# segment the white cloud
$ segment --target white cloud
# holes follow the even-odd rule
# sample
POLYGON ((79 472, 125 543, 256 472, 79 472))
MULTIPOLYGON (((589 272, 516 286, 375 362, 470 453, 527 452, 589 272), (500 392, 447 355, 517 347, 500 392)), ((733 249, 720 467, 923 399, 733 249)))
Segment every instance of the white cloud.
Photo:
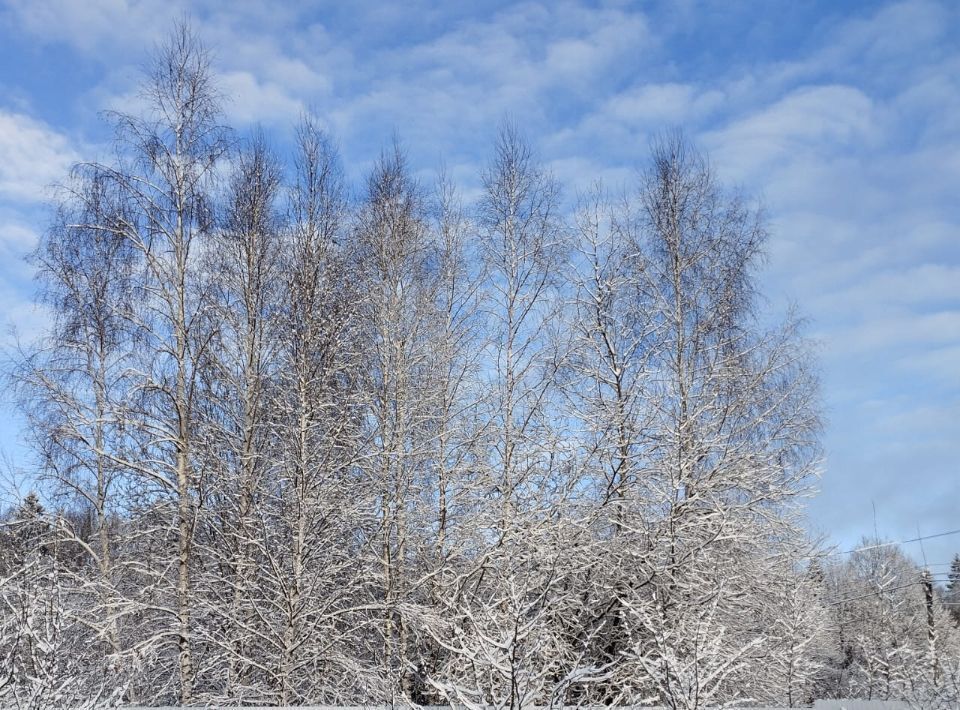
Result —
POLYGON ((871 317, 856 324, 836 329, 828 336, 829 356, 852 363, 857 357, 868 354, 882 363, 889 362, 892 352, 905 349, 921 352, 936 346, 960 343, 960 310, 948 310, 927 313, 901 311, 884 314, 872 312, 871 317))
MULTIPOLYGON (((662 130, 682 126, 689 130, 700 125, 724 103, 725 95, 722 89, 702 89, 692 84, 668 83, 637 83, 607 97, 585 115, 577 124, 563 127, 550 134, 545 141, 545 147, 569 161, 575 161, 579 156, 590 155, 592 163, 598 167, 594 177, 605 171, 617 177, 617 183, 626 184, 634 177, 636 169, 645 160, 650 139, 662 130)), ((579 183, 590 182, 591 176, 580 176, 579 183)))
POLYGON ((820 81, 826 75, 842 75, 855 78, 864 84, 896 86, 905 79, 912 81, 921 79, 924 73, 921 69, 929 58, 937 55, 957 15, 956 6, 924 0, 907 0, 866 7, 874 12, 858 18, 854 12, 851 17, 825 27, 816 47, 808 54, 766 66, 760 82, 768 85, 779 86, 820 81))
POLYGON ((21 31, 32 34, 45 43, 57 41, 67 43, 85 52, 101 51, 105 48, 138 45, 149 39, 156 39, 166 28, 168 19, 180 3, 162 2, 158 0, 86 0, 82 3, 71 0, 7 0, 7 14, 21 31))
POLYGON ((644 16, 614 8, 589 8, 573 3, 541 4, 524 2, 486 17, 461 21, 451 29, 415 43, 374 52, 338 85, 331 114, 332 121, 344 137, 375 136, 380 141, 398 126, 413 143, 438 147, 445 152, 458 141, 471 143, 475 149, 477 136, 487 141, 504 114, 518 120, 530 134, 541 133, 550 114, 562 110, 576 110, 599 101, 607 89, 638 69, 641 52, 653 41, 644 16), (357 88, 346 97, 342 92, 357 88))
POLYGON ((888 310, 892 307, 933 306, 946 302, 960 304, 960 264, 923 263, 915 265, 905 265, 896 269, 888 268, 868 274, 847 288, 829 295, 834 312, 840 314, 858 313, 863 314, 881 310, 888 310))
POLYGON ((25 202, 39 202, 48 198, 48 189, 51 184, 64 179, 71 166, 80 157, 67 137, 44 123, 24 114, 8 112, 0 109, 0 155, 4 156, 0 163, 0 198, 25 202))
POLYGON ((305 104, 283 87, 275 83, 260 81, 252 72, 242 71, 223 72, 219 77, 219 85, 225 96, 224 106, 229 123, 244 126, 255 123, 292 125, 296 122, 299 115, 305 111, 305 104))
MULTIPOLYGON (((733 121, 723 128, 705 133, 703 139, 718 164, 723 166, 724 173, 737 180, 748 180, 785 162, 798 161, 807 167, 828 156, 835 155, 851 145, 876 142, 877 135, 874 102, 861 90, 850 86, 829 85, 825 86, 807 86, 796 89, 766 108, 733 121)), ((811 182, 808 172, 805 182, 811 182)))
POLYGON ((0 225, 0 248, 10 256, 21 257, 33 249, 39 237, 34 229, 17 222, 6 222, 0 225))
POLYGON ((20 344, 27 345, 35 341, 46 333, 52 321, 52 314, 44 307, 35 303, 20 292, 0 285, 0 301, 5 305, 0 317, 0 353, 6 355, 20 344))
POLYGON ((572 156, 547 161, 546 165, 563 187, 568 204, 573 204, 577 197, 577 193, 588 191, 599 181, 604 187, 616 193, 620 186, 626 185, 634 175, 634 171, 628 168, 612 166, 605 162, 585 157, 572 156))
POLYGON ((5 19, 44 43, 58 42, 68 44, 104 67, 102 82, 91 90, 97 106, 136 113, 143 107, 134 84, 140 81, 141 74, 129 70, 131 51, 136 51, 138 65, 146 60, 153 47, 162 42, 176 21, 185 17, 208 48, 221 78, 220 87, 228 99, 224 106, 228 119, 244 125, 255 122, 294 122, 305 106, 330 93, 334 63, 328 52, 340 63, 344 58, 329 41, 307 42, 323 36, 316 26, 304 28, 292 6, 257 1, 236 3, 224 8, 221 3, 148 0, 93 0, 81 3, 64 0, 11 0, 5 19))
POLYGON ((838 30, 838 37, 851 53, 859 53, 865 61, 875 61, 892 56, 910 56, 917 47, 930 46, 945 35, 949 23, 948 12, 945 5, 925 0, 908 0, 886 4, 868 19, 851 21, 838 30))
POLYGON ((701 91, 689 84, 668 83, 664 84, 645 84, 634 87, 610 98, 592 119, 601 122, 608 122, 612 120, 628 123, 665 126, 686 124, 703 119, 703 115, 713 110, 721 104, 724 98, 723 92, 715 89, 701 91))

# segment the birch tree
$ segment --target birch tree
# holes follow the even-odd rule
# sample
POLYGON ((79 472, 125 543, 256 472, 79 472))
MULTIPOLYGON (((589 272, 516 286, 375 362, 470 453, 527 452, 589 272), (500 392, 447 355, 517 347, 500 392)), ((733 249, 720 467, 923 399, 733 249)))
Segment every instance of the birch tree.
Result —
POLYGON ((432 290, 437 323, 431 328, 429 386, 433 393, 429 417, 430 445, 418 505, 422 519, 413 557, 415 585, 429 590, 420 606, 416 624, 422 629, 417 664, 414 701, 425 704, 443 702, 446 697, 434 683, 442 673, 447 652, 440 641, 448 631, 445 620, 446 611, 457 605, 460 575, 478 546, 477 532, 470 524, 478 502, 476 487, 482 485, 479 462, 482 427, 479 416, 482 397, 480 382, 480 277, 475 259, 476 244, 471 223, 454 183, 442 172, 436 184, 431 207, 431 236, 436 254, 435 284, 432 290))
POLYGON ((368 179, 367 192, 357 225, 357 238, 366 297, 361 305, 363 332, 368 437, 365 467, 377 497, 375 531, 370 541, 370 552, 380 557, 374 577, 381 588, 376 597, 382 601, 383 670, 393 694, 408 700, 413 692, 411 610, 418 602, 409 569, 419 521, 413 511, 424 481, 419 472, 424 470, 432 449, 434 407, 429 387, 431 366, 428 348, 437 319, 434 294, 437 256, 428 226, 427 206, 421 187, 411 178, 402 149, 395 143, 379 159, 368 179))
POLYGON ((125 470, 120 461, 129 454, 130 442, 125 432, 129 398, 132 339, 128 316, 131 309, 133 254, 118 231, 127 218, 109 180, 97 172, 79 169, 62 189, 54 226, 45 234, 33 258, 37 264, 42 297, 55 317, 50 331, 18 368, 19 388, 36 448, 43 456, 42 476, 57 503, 82 514, 61 518, 57 533, 62 544, 78 549, 83 563, 74 581, 79 592, 89 597, 82 622, 97 631, 99 651, 117 665, 123 665, 121 630, 124 615, 130 611, 120 598, 125 560, 118 558, 118 534, 128 510, 124 503, 125 470))
POLYGON ((212 238, 207 258, 214 285, 211 306, 217 322, 216 338, 211 340, 210 364, 202 375, 206 391, 201 419, 204 447, 202 457, 210 478, 208 499, 210 510, 204 523, 206 566, 216 569, 216 577, 203 579, 203 599, 214 620, 206 639, 214 658, 207 661, 208 677, 215 676, 225 699, 263 696, 263 674, 258 672, 260 648, 257 605, 263 602, 252 581, 261 562, 258 552, 265 534, 263 512, 266 489, 277 467, 270 452, 275 446, 272 429, 271 397, 278 366, 281 226, 277 206, 281 177, 279 167, 259 135, 236 157, 221 225, 212 238), (221 656, 225 667, 219 669, 216 657, 221 656))
POLYGON ((554 590, 561 587, 566 565, 555 520, 567 493, 565 459, 551 423, 557 356, 552 337, 560 302, 555 280, 564 255, 564 237, 558 204, 559 185, 536 163, 531 150, 513 125, 501 128, 491 162, 483 177, 484 192, 478 206, 477 221, 485 287, 482 306, 487 334, 484 367, 489 373, 482 464, 485 481, 476 491, 482 495, 471 524, 479 531, 477 555, 460 575, 449 613, 446 648, 450 656, 445 678, 433 683, 449 700, 511 708, 531 703, 549 693, 562 655, 551 619, 554 590))
POLYGON ((588 563, 582 564, 584 575, 578 579, 581 612, 566 620, 596 668, 608 669, 611 676, 582 698, 608 702, 622 684, 633 685, 629 675, 620 676, 622 658, 631 633, 626 624, 626 603, 649 583, 647 524, 651 514, 643 471, 645 450, 649 445, 647 430, 651 416, 647 395, 649 365, 656 331, 651 314, 642 301, 643 254, 636 231, 636 217, 629 202, 611 200, 599 183, 581 196, 574 218, 576 243, 570 278, 575 288, 569 326, 573 345, 567 363, 569 417, 579 423, 588 507, 581 509, 583 524, 589 530, 588 563))
POLYGON ((282 705, 303 702, 346 704, 380 694, 382 687, 364 655, 363 633, 370 608, 360 555, 360 540, 369 529, 366 510, 372 503, 357 466, 361 450, 362 407, 356 302, 361 291, 352 275, 351 217, 341 164, 334 143, 311 118, 303 119, 298 129, 294 180, 288 191, 288 210, 283 262, 280 365, 276 386, 276 446, 281 458, 279 483, 269 487, 268 517, 273 526, 264 543, 265 567, 260 570, 266 608, 260 611, 267 624, 263 657, 275 699, 282 705))
POLYGON ((790 512, 816 468, 817 446, 816 386, 796 324, 788 320, 785 326, 766 331, 756 320, 755 275, 766 234, 759 213, 719 187, 706 161, 679 135, 656 144, 638 194, 638 243, 642 251, 641 306, 649 313, 655 334, 648 360, 649 374, 645 394, 650 413, 643 471, 651 516, 646 526, 649 586, 629 602, 636 627, 633 657, 640 665, 639 674, 649 678, 661 701, 672 707, 700 707, 720 697, 735 697, 737 684, 728 682, 745 666, 747 649, 764 642, 764 634, 741 636, 733 619, 746 612, 740 599, 752 589, 751 607, 760 607, 765 593, 763 560, 783 542, 803 537, 790 512))
POLYGON ((89 628, 88 607, 91 596, 78 585, 79 575, 66 569, 76 562, 63 547, 64 537, 55 516, 48 514, 35 493, 29 493, 11 516, 0 523, 0 649, 3 670, 0 674, 0 701, 17 708, 38 709, 53 706, 91 708, 121 700, 125 691, 125 676, 116 667, 103 662, 105 646, 94 629, 89 628))
POLYGON ((124 221, 115 229, 134 253, 137 266, 133 296, 140 305, 132 319, 138 342, 135 376, 139 405, 128 413, 131 424, 139 429, 140 452, 117 462, 140 478, 144 520, 155 520, 138 531, 151 537, 147 544, 155 544, 158 534, 169 544, 138 569, 148 590, 165 590, 155 599, 140 601, 157 611, 156 624, 142 640, 161 664, 159 675, 175 669, 177 698, 187 704, 194 698, 196 674, 194 655, 196 598, 194 593, 195 535, 198 510, 202 502, 204 471, 198 467, 196 442, 201 372, 210 357, 208 348, 214 328, 209 287, 198 258, 215 224, 211 195, 219 161, 227 147, 226 132, 220 125, 218 96, 212 84, 208 55, 189 27, 180 24, 158 51, 143 89, 147 108, 142 116, 115 114, 118 159, 112 164, 97 164, 89 168, 111 182, 122 196, 124 221), (163 651, 172 641, 176 657, 174 669, 165 669, 163 651))

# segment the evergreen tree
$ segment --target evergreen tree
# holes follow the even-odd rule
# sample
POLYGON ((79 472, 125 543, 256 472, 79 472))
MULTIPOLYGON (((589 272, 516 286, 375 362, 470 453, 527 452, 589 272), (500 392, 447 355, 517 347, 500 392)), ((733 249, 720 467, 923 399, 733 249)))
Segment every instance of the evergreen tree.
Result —
POLYGON ((960 627, 960 554, 955 554, 950 566, 944 599, 956 624, 960 627))

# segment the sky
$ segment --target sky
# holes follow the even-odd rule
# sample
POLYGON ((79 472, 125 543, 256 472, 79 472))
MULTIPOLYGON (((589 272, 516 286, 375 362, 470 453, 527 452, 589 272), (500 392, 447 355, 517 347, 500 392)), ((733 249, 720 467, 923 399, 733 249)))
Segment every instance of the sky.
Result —
MULTIPOLYGON (((499 123, 507 116, 519 125, 570 196, 600 177, 612 189, 630 187, 656 133, 680 126, 708 155, 721 180, 761 200, 772 233, 761 285, 773 314, 797 304, 819 349, 826 427, 820 492, 809 501, 809 528, 845 550, 876 531, 889 540, 903 540, 960 529, 960 2, 745 1, 603 2, 316 2, 129 0, 0 0, 0 347, 7 356, 42 330, 47 317, 33 303, 33 270, 23 259, 49 220, 49 189, 77 160, 104 157, 110 148, 103 110, 137 110, 137 83, 154 49, 178 18, 186 17, 211 50, 228 122, 242 131, 260 126, 278 147, 287 144, 300 113, 310 111, 337 138, 352 176, 357 179, 395 133, 409 150, 412 167, 428 180, 440 164, 469 191, 476 187, 499 123)), ((10 469, 30 469, 17 414, 9 399, 0 401, 0 450, 10 469)), ((905 546, 913 558, 941 566, 960 550, 960 535, 948 535, 905 546)))

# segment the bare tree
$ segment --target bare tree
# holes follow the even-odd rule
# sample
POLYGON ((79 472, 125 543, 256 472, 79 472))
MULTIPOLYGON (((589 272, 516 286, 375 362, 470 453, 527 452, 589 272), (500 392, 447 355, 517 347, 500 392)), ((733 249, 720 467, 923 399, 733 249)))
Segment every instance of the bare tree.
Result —
POLYGON ((448 631, 445 614, 459 595, 459 575, 477 547, 476 532, 468 522, 477 503, 476 486, 481 484, 478 458, 483 427, 479 416, 482 397, 479 373, 481 328, 479 310, 481 279, 474 259, 476 246, 472 226, 454 184, 444 172, 438 179, 432 201, 431 245, 436 261, 434 280, 428 298, 432 293, 434 320, 423 346, 430 354, 428 368, 421 372, 431 397, 426 401, 425 429, 427 453, 416 500, 411 501, 418 522, 411 546, 411 588, 422 590, 412 611, 417 640, 412 672, 412 701, 423 704, 442 702, 446 697, 433 685, 442 670, 447 652, 442 643, 448 631))
POLYGON ((558 185, 539 165, 514 126, 502 127, 491 164, 484 175, 484 192, 479 205, 477 222, 485 288, 481 307, 487 329, 483 368, 488 374, 479 482, 471 488, 478 502, 470 507, 470 525, 478 532, 472 557, 456 578, 456 593, 447 596, 445 647, 449 657, 440 677, 431 682, 450 701, 513 708, 549 696, 561 660, 560 640, 549 620, 566 570, 563 537, 555 523, 570 492, 567 461, 551 421, 558 359, 553 330, 560 305, 555 279, 564 256, 564 234, 558 208, 558 185))
POLYGON ((660 700, 672 707, 698 707, 738 691, 732 682, 747 665, 747 650, 764 642, 764 634, 752 634, 732 619, 764 604, 763 591, 755 592, 746 608, 741 599, 766 570, 761 562, 784 541, 803 539, 791 511, 815 469, 817 432, 816 389, 803 342, 793 322, 769 332, 756 321, 754 275, 766 236, 759 214, 718 186, 706 162, 682 136, 671 136, 654 146, 650 169, 641 182, 632 239, 639 256, 633 277, 637 308, 645 311, 647 319, 637 334, 644 339, 642 394, 645 416, 639 477, 643 482, 643 516, 627 522, 648 550, 640 562, 642 586, 629 585, 624 600, 635 625, 631 657, 660 700))
POLYGON ((414 691, 410 647, 413 642, 410 618, 411 607, 416 605, 410 570, 418 520, 412 516, 424 482, 420 474, 433 450, 434 397, 429 387, 432 368, 428 347, 438 320, 435 295, 438 254, 430 234, 425 194, 410 174, 402 149, 396 143, 382 154, 368 179, 367 193, 359 215, 356 235, 366 296, 361 304, 365 372, 364 389, 367 397, 368 461, 363 463, 377 497, 375 529, 369 550, 379 558, 379 569, 373 574, 381 588, 378 597, 382 602, 383 670, 393 692, 408 700, 414 691))
POLYGON ((618 685, 631 682, 617 673, 631 634, 625 619, 626 603, 652 581, 645 559, 649 551, 647 525, 653 513, 649 506, 651 499, 643 472, 645 454, 650 444, 648 429, 652 416, 647 397, 651 358, 657 333, 651 312, 643 305, 644 250, 638 238, 636 208, 625 199, 613 202, 598 183, 581 196, 575 215, 576 251, 570 265, 574 306, 567 317, 572 345, 566 364, 566 389, 570 418, 579 422, 580 465, 585 471, 583 488, 589 493, 580 514, 586 530, 588 563, 581 564, 584 573, 577 581, 581 611, 565 620, 595 667, 608 669, 610 677, 589 692, 579 688, 583 701, 608 699, 618 685))
MULTIPOLYGON (((213 283, 211 308, 217 321, 216 338, 211 340, 209 363, 202 375, 205 391, 201 419, 203 468, 209 475, 206 498, 209 510, 198 534, 208 556, 204 567, 215 567, 217 576, 202 580, 206 614, 214 619, 205 638, 214 657, 223 657, 222 695, 227 698, 261 697, 263 690, 263 676, 253 672, 259 652, 257 607, 261 600, 255 593, 253 578, 260 563, 257 552, 264 538, 262 512, 267 483, 278 468, 271 455, 274 442, 269 398, 279 365, 280 260, 281 228, 277 206, 281 180, 279 167, 260 135, 236 157, 221 225, 211 239, 212 248, 204 252, 213 283)), ((219 673, 216 660, 206 660, 208 682, 219 673)))
MULTIPOLYGON (((143 92, 148 106, 143 116, 115 114, 118 140, 117 162, 88 167, 109 182, 122 199, 122 221, 111 228, 135 255, 134 294, 138 307, 131 319, 137 341, 138 362, 134 372, 140 405, 128 412, 131 425, 137 427, 141 450, 135 455, 116 462, 140 478, 143 500, 160 526, 168 526, 174 575, 171 580, 164 550, 153 564, 139 566, 148 588, 169 588, 172 597, 148 602, 159 614, 158 625, 143 643, 161 649, 172 639, 176 647, 176 675, 180 702, 192 701, 196 671, 193 656, 194 626, 191 618, 195 607, 192 572, 197 511, 202 501, 202 470, 198 470, 195 442, 199 405, 200 380, 214 326, 211 318, 209 286, 200 267, 200 253, 214 225, 211 191, 219 160, 227 149, 226 132, 218 123, 219 109, 206 52, 188 26, 180 24, 158 52, 143 92)), ((148 527, 140 532, 157 534, 148 527)))
POLYGON ((74 582, 89 598, 82 622, 97 632, 106 645, 100 651, 114 663, 121 664, 121 618, 127 611, 120 598, 124 561, 117 560, 116 537, 125 508, 123 495, 124 469, 117 463, 129 449, 125 418, 129 402, 131 333, 129 321, 133 261, 131 249, 116 230, 127 219, 111 183, 101 174, 80 169, 62 189, 56 219, 34 254, 43 301, 52 309, 55 323, 45 339, 22 361, 17 373, 23 409, 28 415, 35 447, 43 455, 43 476, 54 498, 61 504, 82 513, 73 519, 62 517, 57 532, 61 543, 78 550, 84 563, 74 582))
POLYGON ((262 658, 278 703, 285 705, 299 702, 350 703, 379 692, 375 677, 363 663, 360 647, 368 607, 358 554, 358 539, 365 530, 365 509, 370 503, 358 472, 362 415, 358 383, 357 282, 351 279, 352 248, 349 242, 350 214, 339 157, 332 141, 311 119, 304 119, 298 130, 295 180, 290 190, 285 245, 280 369, 275 388, 275 445, 281 459, 278 484, 270 487, 267 513, 272 529, 264 544, 265 567, 261 572, 266 608, 259 613, 268 621, 262 658))

